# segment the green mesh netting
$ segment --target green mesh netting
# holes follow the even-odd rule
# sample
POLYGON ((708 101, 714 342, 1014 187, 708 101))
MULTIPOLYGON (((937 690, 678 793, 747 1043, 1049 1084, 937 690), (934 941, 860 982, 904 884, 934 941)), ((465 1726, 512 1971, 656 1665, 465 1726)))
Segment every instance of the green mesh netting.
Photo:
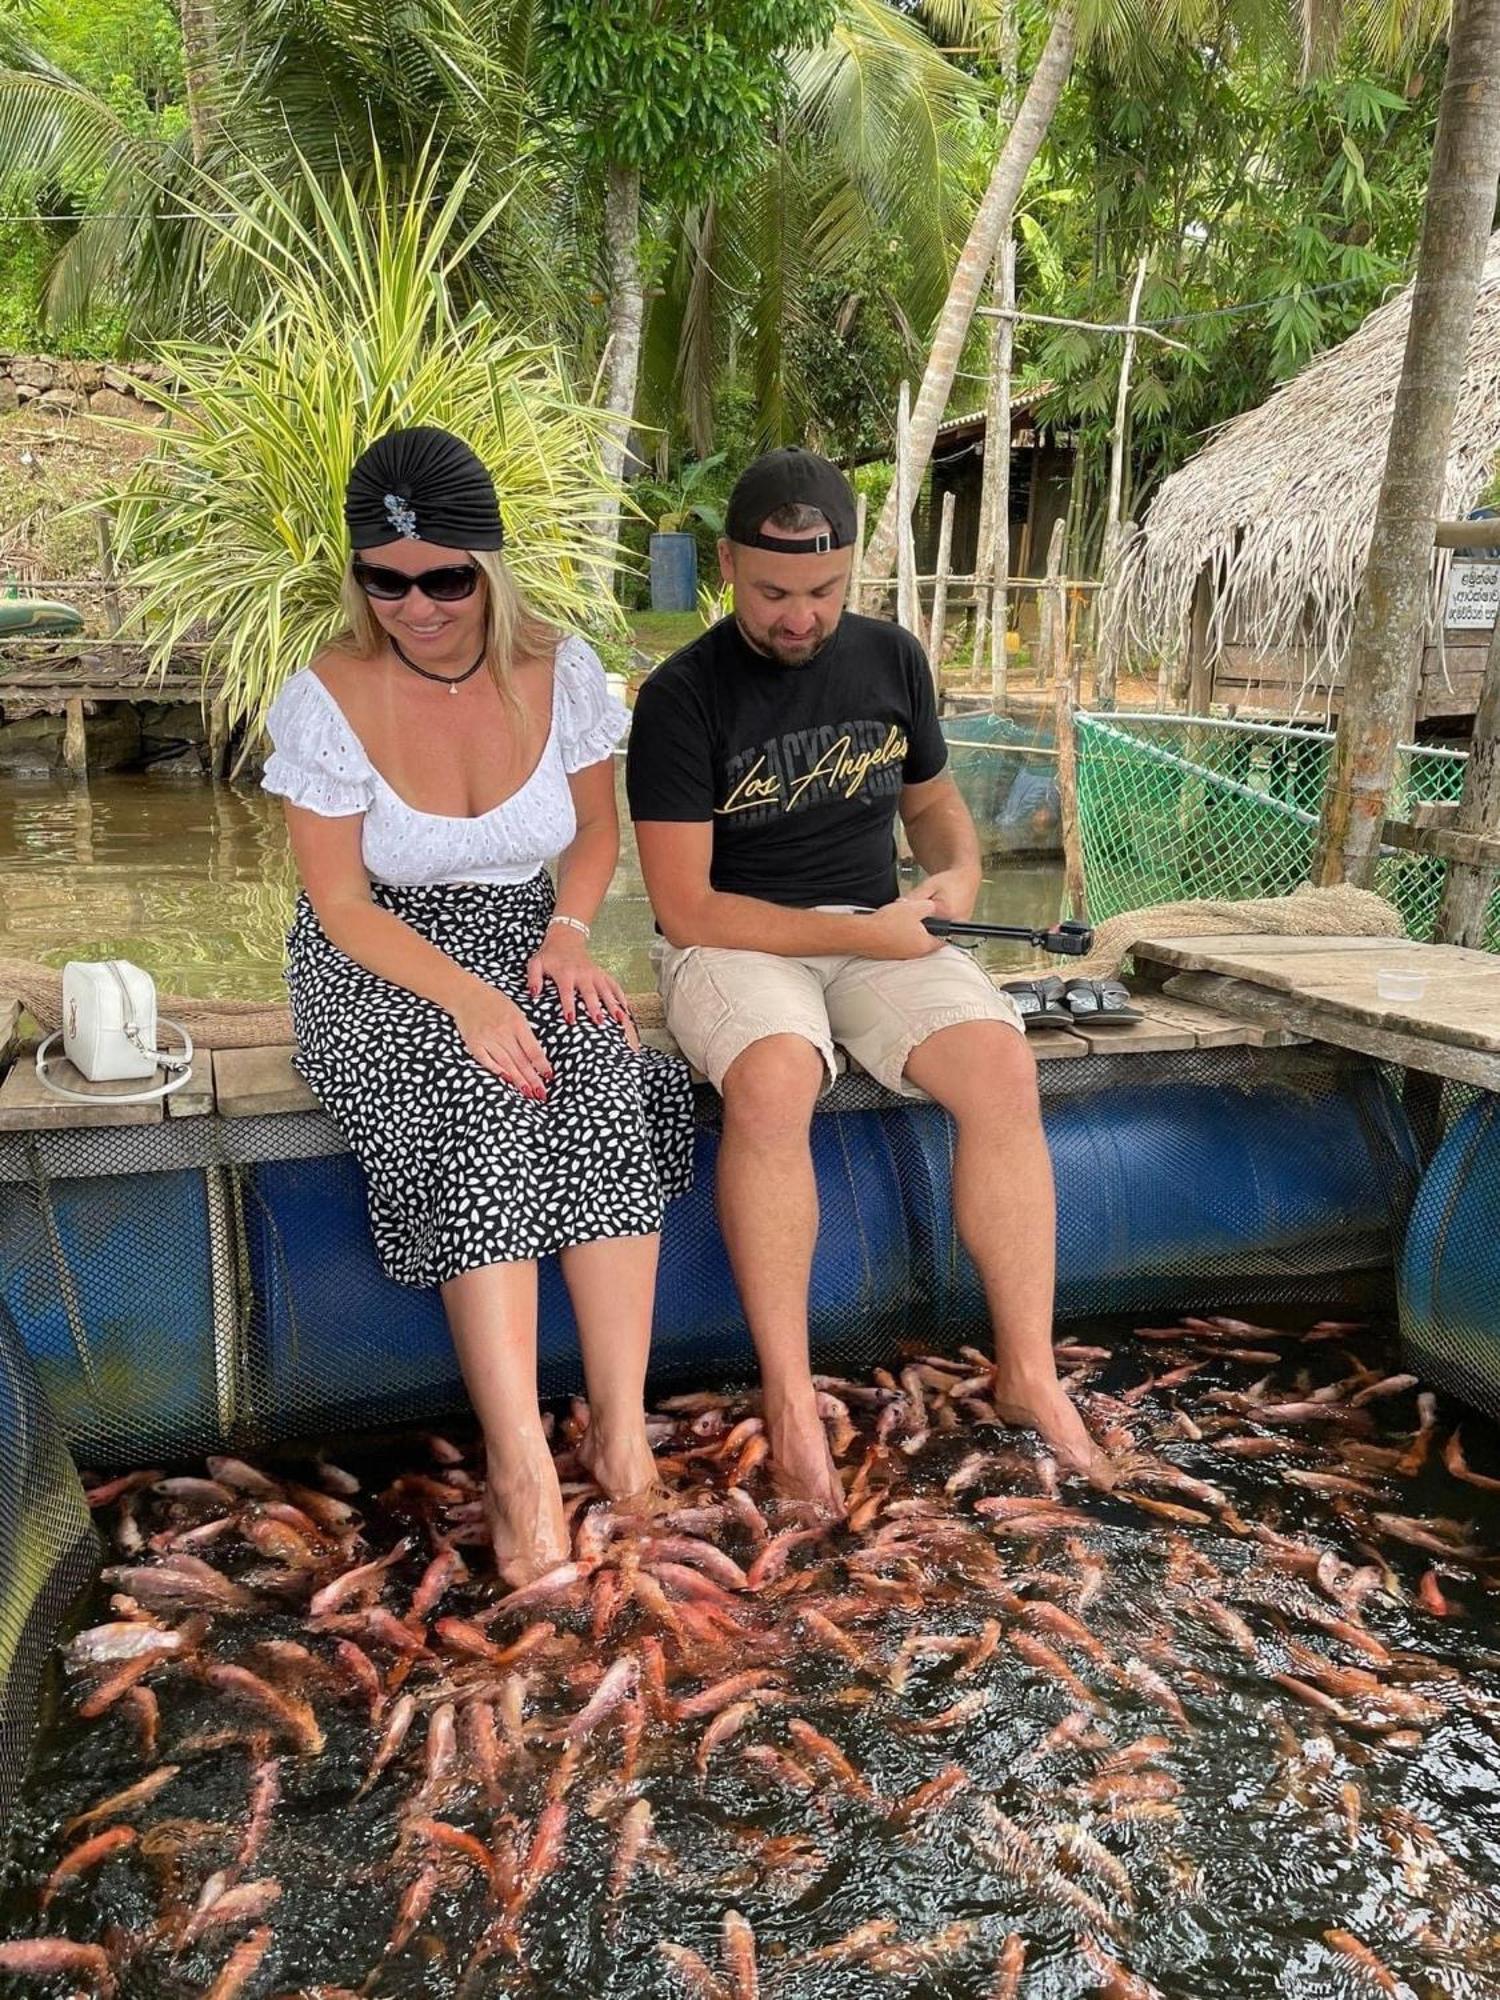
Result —
POLYGON ((1002 854, 1055 852, 1060 844, 1060 810, 1056 779, 1056 756, 1050 727, 1030 726, 986 710, 957 713, 943 718, 942 729, 949 746, 949 769, 978 829, 985 854, 992 859, 1002 854))
MULTIPOLYGON (((1316 841, 1318 815, 1334 740, 1332 732, 1177 715, 1080 713, 1077 718, 1079 820, 1092 918, 1184 899, 1238 899, 1287 894, 1308 879, 1316 841)), ((1446 864, 1439 860, 1385 849, 1373 885, 1399 909, 1409 936, 1431 938, 1446 864)), ((1456 800, 1461 792, 1467 756, 1452 750, 1404 746, 1387 808, 1392 817, 1407 818, 1424 802, 1456 800)), ((1500 898, 1498 893, 1487 924, 1486 948, 1500 950, 1500 898)))

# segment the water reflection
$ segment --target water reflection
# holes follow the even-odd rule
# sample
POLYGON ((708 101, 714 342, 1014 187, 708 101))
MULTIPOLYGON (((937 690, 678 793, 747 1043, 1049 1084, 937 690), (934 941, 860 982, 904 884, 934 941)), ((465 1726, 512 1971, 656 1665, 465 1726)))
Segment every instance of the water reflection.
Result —
MULTIPOLYGON (((142 773, 99 775, 85 788, 17 778, 0 782, 0 950, 57 965, 69 958, 126 957, 149 968, 163 991, 230 998, 282 998, 282 938, 297 887, 279 803, 251 786, 215 785, 142 773)), ((621 775, 622 856, 619 869, 594 931, 598 955, 630 991, 649 988, 652 923, 624 805, 621 775)), ((993 866, 977 913, 991 921, 1046 924, 1058 914, 1059 877, 1056 865, 1001 861, 993 866)), ((1028 965, 1034 956, 1019 946, 993 945, 980 955, 994 969, 1028 965)))

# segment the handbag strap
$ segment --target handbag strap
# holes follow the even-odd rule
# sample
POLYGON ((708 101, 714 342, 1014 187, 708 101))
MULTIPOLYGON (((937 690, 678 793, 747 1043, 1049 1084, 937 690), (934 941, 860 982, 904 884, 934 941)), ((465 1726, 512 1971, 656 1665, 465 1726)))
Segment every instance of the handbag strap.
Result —
MULTIPOLYGON (((182 1024, 162 1017, 160 1025, 172 1029, 182 1038, 183 1048, 179 1054, 159 1050, 147 1051, 167 1073, 168 1081, 147 1091, 122 1093, 101 1090, 81 1091, 56 1081, 46 1073, 52 1047, 62 1039, 62 1031, 58 1030, 47 1036, 37 1048, 35 1059, 36 1074, 43 1085, 54 1094, 88 1104, 130 1104, 155 1102, 182 1088, 190 1079, 194 1048, 191 1036, 182 1024)), ((128 1016, 126 1029, 135 1047, 140 1048, 137 1027, 128 1016)))

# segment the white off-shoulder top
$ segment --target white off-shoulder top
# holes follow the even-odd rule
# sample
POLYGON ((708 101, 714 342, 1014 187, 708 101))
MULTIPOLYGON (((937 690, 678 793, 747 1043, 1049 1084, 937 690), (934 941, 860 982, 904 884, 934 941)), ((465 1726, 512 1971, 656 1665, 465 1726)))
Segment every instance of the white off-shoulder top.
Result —
POLYGON ((577 827, 567 776, 609 756, 628 726, 629 712, 608 690, 600 658, 582 638, 567 634, 556 651, 551 728, 537 765, 519 789, 487 814, 448 817, 410 807, 374 767, 335 698, 309 667, 290 677, 265 719, 274 747, 261 780, 266 790, 328 818, 364 814, 360 848, 371 878, 404 888, 458 882, 512 884, 528 880, 570 845, 577 827))

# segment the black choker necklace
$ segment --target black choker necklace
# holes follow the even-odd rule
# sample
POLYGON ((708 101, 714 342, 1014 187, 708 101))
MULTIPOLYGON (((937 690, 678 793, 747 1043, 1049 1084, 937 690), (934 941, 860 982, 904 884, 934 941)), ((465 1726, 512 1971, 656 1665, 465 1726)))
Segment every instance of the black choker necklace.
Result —
POLYGON ((484 663, 487 649, 482 649, 470 668, 455 676, 449 676, 433 672, 419 665, 407 656, 398 642, 392 636, 390 642, 396 655, 403 665, 422 678, 446 686, 450 693, 456 693, 458 687, 473 677, 484 663))

